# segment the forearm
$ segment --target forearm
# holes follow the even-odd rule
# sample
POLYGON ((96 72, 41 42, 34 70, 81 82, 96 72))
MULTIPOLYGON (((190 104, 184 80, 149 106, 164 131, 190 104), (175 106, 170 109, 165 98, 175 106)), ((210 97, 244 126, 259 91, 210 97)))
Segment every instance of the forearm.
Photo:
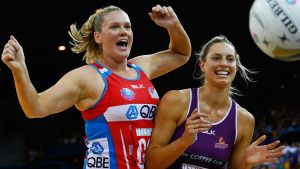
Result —
POLYGON ((176 161, 183 153, 189 146, 188 144, 184 142, 182 138, 180 138, 176 140, 168 145, 161 147, 149 147, 147 151, 146 158, 146 168, 149 169, 156 169, 158 168, 163 169, 168 167, 176 161))
POLYGON ((187 34, 182 26, 180 22, 178 22, 172 26, 168 28, 167 28, 170 38, 170 44, 169 46, 170 50, 178 54, 183 55, 184 55, 185 59, 187 59, 188 60, 191 54, 191 43, 189 38, 187 34))
POLYGON ((15 83, 16 90, 18 99, 23 110, 25 114, 28 118, 32 118, 35 117, 38 111, 37 112, 38 102, 38 94, 36 90, 32 84, 30 80, 27 68, 24 62, 20 68, 13 70, 12 69, 13 76, 15 83))

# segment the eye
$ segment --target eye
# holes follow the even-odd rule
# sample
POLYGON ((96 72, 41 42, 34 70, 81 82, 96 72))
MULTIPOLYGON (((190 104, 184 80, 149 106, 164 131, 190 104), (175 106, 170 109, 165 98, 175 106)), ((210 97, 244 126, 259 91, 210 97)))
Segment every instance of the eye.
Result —
POLYGON ((109 28, 113 29, 117 29, 119 27, 117 25, 113 25, 109 28))
POLYGON ((212 60, 217 61, 221 58, 218 56, 214 56, 213 55, 212 60))
POLYGON ((228 61, 233 62, 235 60, 232 58, 228 58, 228 61))
POLYGON ((129 24, 128 24, 124 26, 126 28, 124 29, 130 30, 131 29, 131 25, 129 24))
POLYGON ((228 57, 227 60, 232 63, 233 61, 234 63, 235 59, 232 55, 232 57, 228 57))

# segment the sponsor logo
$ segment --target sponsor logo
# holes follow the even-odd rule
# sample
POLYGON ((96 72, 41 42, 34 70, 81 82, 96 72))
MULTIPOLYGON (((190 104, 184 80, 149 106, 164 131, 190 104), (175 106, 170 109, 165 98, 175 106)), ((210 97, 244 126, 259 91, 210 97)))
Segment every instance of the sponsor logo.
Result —
POLYGON ((193 165, 183 163, 182 165, 182 169, 207 169, 209 168, 205 168, 193 165))
POLYGON ((126 88, 122 88, 120 92, 121 92, 121 96, 127 100, 131 100, 135 99, 135 95, 133 91, 130 89, 126 88))
POLYGON ((297 3, 297 0, 286 0, 287 4, 289 4, 293 5, 297 3))
POLYGON ((136 106, 132 105, 131 105, 126 113, 126 117, 129 119, 136 119, 138 116, 138 111, 136 106))
POLYGON ((150 87, 149 86, 148 91, 151 97, 155 99, 159 99, 158 93, 157 92, 154 87, 150 87))
POLYGON ((108 72, 109 71, 105 68, 103 68, 98 70, 102 73, 108 72))
POLYGON ((191 169, 203 169, 201 167, 199 168, 199 167, 200 165, 202 166, 206 166, 206 167, 210 166, 211 167, 218 168, 222 167, 225 163, 224 161, 211 157, 197 154, 192 154, 184 153, 182 156, 182 158, 188 160, 186 161, 190 161, 194 164, 195 164, 199 165, 199 166, 194 166, 195 165, 188 164, 184 164, 183 162, 183 167, 187 167, 189 169, 188 166, 189 167, 192 167, 191 169), (198 167, 198 168, 193 168, 193 167, 198 167))
POLYGON ((154 114, 156 111, 156 106, 154 106, 144 105, 140 107, 140 109, 139 111, 136 105, 132 105, 130 106, 129 107, 126 113, 127 120, 128 119, 137 119, 139 117, 139 113, 141 118, 148 118, 152 119, 154 115, 154 114))
POLYGON ((136 135, 139 136, 150 136, 152 131, 152 128, 137 128, 136 131, 136 135))
POLYGON ((102 139, 97 139, 91 140, 86 143, 87 145, 88 150, 86 160, 86 164, 85 168, 88 169, 100 169, 109 168, 110 166, 110 162, 109 151, 108 142, 107 138, 100 138, 102 139))
POLYGON ((208 130, 210 131, 206 131, 202 132, 202 133, 210 135, 214 135, 215 137, 215 130, 208 130))
POLYGON ((90 148, 92 152, 92 153, 96 154, 100 154, 101 155, 102 154, 104 149, 99 142, 93 142, 92 145, 92 147, 90 148))
POLYGON ((143 105, 140 110, 140 114, 142 118, 150 118, 152 119, 154 115, 154 112, 155 114, 157 108, 156 107, 156 106, 143 105))
POLYGON ((136 85, 132 85, 130 86, 134 89, 137 89, 146 88, 142 85, 144 84, 140 84, 136 85))
POLYGON ((225 138, 221 137, 220 136, 219 141, 218 143, 215 143, 215 148, 218 149, 227 149, 228 148, 228 144, 226 144, 224 139, 225 138))

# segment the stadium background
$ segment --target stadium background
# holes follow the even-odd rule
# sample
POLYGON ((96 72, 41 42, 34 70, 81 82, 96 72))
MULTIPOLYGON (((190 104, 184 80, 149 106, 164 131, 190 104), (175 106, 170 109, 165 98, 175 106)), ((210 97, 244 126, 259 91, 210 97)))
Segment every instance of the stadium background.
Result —
MULTIPOLYGON (((275 60, 265 55, 254 43, 250 35, 248 24, 249 11, 253 1, 241 1, 237 0, 223 1, 165 0, 157 1, 93 0, 61 1, 55 0, 39 1, 27 0, 29 1, 11 0, 0 6, 0 42, 1 50, 11 34, 15 36, 23 47, 26 57, 26 61, 32 82, 38 91, 43 91, 55 83, 66 72, 78 66, 83 65, 82 54, 77 55, 70 52, 69 36, 67 32, 71 23, 77 22, 80 26, 96 9, 110 4, 119 6, 128 13, 133 27, 134 39, 131 56, 150 53, 166 48, 169 39, 166 30, 155 25, 147 14, 155 4, 168 5, 173 7, 186 30, 191 40, 194 54, 207 41, 213 36, 222 34, 227 36, 232 41, 241 57, 241 61, 247 67, 260 72, 253 77, 258 81, 247 86, 238 79, 234 83, 245 95, 237 98, 239 103, 256 117, 256 132, 255 137, 262 134, 268 134, 269 141, 280 138, 282 142, 288 146, 286 155, 277 166, 281 167, 300 168, 296 166, 299 156, 294 155, 291 159, 290 152, 299 152, 300 131, 300 104, 300 76, 299 61, 293 62, 286 62, 275 60), (66 51, 57 51, 59 45, 67 46, 66 51)), ((0 66, 0 169, 9 169, 16 168, 21 169, 30 168, 74 169, 81 168, 84 151, 83 139, 84 129, 84 124, 80 114, 74 107, 62 113, 39 119, 27 119, 24 114, 18 102, 11 72, 1 61, 0 66)), ((178 89, 199 86, 198 82, 191 77, 195 61, 193 55, 188 63, 174 71, 153 81, 161 97, 169 89, 178 89)), ((275 166, 265 165, 256 168, 270 168, 275 166)))

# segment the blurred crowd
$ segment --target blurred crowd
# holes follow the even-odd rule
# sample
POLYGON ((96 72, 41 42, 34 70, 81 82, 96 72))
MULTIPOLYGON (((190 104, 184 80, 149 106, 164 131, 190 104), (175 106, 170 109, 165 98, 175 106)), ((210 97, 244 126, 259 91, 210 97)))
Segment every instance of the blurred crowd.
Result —
POLYGON ((278 163, 265 164, 257 167, 254 169, 300 169, 300 112, 299 105, 291 104, 287 104, 285 105, 279 105, 275 106, 271 111, 262 113, 258 113, 254 114, 256 121, 256 135, 267 134, 268 138, 267 142, 271 142, 272 140, 279 139, 286 147, 284 150, 284 155, 280 158, 278 163))

